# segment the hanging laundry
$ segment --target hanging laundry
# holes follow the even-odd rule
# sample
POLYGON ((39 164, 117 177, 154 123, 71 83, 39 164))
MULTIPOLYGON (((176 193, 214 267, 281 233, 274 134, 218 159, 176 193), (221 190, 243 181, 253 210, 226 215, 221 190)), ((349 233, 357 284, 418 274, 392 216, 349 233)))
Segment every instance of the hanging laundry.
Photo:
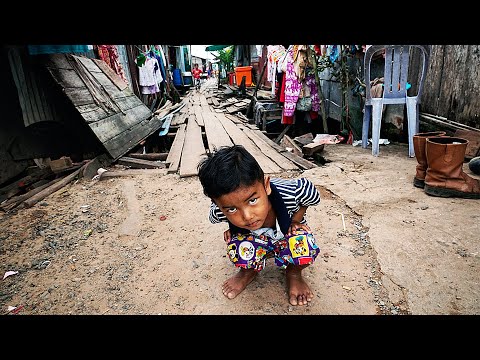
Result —
POLYGON ((151 57, 147 54, 145 62, 143 66, 139 67, 139 84, 141 87, 141 94, 152 94, 156 93, 160 91, 159 84, 160 83, 159 78, 160 75, 158 62, 155 57, 151 57), (157 68, 157 70, 154 69, 157 68))
POLYGON ((299 94, 302 86, 298 79, 294 69, 293 58, 293 50, 289 50, 285 61, 287 62, 285 77, 285 86, 284 97, 285 99, 283 112, 285 116, 292 116, 294 113, 299 94))
POLYGON ((109 67, 113 69, 115 73, 121 77, 127 84, 128 82, 124 72, 123 68, 119 61, 118 49, 117 49, 116 45, 97 45, 97 49, 100 59, 107 63, 109 67))

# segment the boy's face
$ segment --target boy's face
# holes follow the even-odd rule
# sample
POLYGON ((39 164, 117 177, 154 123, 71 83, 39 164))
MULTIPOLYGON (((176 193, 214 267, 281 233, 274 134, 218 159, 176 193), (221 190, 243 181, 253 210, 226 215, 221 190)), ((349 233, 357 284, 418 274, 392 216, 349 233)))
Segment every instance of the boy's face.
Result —
POLYGON ((270 180, 269 176, 265 176, 264 182, 258 181, 251 186, 243 186, 230 193, 221 196, 221 197, 214 199, 215 203, 231 223, 238 227, 250 230, 256 230, 263 227, 271 206, 268 196, 271 193, 270 180))

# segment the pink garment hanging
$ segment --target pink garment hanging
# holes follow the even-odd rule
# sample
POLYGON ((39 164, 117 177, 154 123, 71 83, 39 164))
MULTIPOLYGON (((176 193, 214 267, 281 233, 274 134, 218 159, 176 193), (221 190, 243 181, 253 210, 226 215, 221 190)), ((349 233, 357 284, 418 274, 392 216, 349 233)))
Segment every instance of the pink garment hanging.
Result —
POLYGON ((285 116, 292 116, 294 113, 299 94, 301 89, 301 85, 298 81, 297 77, 294 70, 292 50, 290 49, 287 54, 285 61, 287 62, 286 66, 285 81, 285 89, 284 93, 285 97, 284 108, 284 112, 283 110, 285 116))

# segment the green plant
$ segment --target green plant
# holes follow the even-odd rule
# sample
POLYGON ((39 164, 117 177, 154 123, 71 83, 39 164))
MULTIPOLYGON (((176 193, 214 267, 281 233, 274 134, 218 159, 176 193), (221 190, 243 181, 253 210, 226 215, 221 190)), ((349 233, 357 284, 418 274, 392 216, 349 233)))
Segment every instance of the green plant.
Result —
POLYGON ((234 50, 234 45, 231 46, 226 48, 218 51, 218 55, 216 57, 219 61, 221 66, 223 66, 227 72, 233 71, 234 50))

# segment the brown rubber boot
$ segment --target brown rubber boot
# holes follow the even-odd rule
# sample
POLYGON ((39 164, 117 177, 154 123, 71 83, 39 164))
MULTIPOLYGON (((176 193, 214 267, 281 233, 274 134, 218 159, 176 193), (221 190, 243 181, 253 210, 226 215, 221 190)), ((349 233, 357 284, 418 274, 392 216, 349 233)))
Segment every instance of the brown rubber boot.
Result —
POLYGON ((447 133, 443 131, 437 131, 435 132, 430 132, 418 133, 413 136, 413 143, 415 155, 418 163, 416 167, 416 174, 413 182, 414 186, 420 188, 424 188, 424 183, 427 167, 427 161, 426 157, 425 150, 426 139, 430 137, 437 136, 443 136, 447 133))
POLYGON ((469 176, 463 172, 463 166, 468 140, 457 137, 432 137, 426 139, 426 156, 428 165, 426 173, 424 191, 429 195, 443 197, 456 197, 463 198, 480 199, 480 181, 469 176))

